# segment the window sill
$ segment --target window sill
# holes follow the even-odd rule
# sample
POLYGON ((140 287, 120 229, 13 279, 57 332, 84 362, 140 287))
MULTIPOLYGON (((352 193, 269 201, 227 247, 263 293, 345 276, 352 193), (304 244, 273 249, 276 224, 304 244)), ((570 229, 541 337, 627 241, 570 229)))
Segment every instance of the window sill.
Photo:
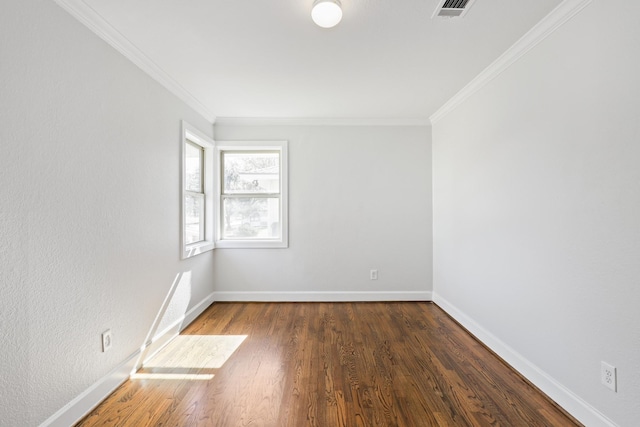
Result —
POLYGON ((217 248, 228 248, 232 249, 241 248, 267 249, 276 248, 274 249, 283 248, 288 248, 288 242, 279 240, 251 240, 217 240, 215 244, 217 248))
POLYGON ((214 244, 210 241, 205 241, 187 245, 183 248, 182 259, 186 259, 214 249, 214 244))

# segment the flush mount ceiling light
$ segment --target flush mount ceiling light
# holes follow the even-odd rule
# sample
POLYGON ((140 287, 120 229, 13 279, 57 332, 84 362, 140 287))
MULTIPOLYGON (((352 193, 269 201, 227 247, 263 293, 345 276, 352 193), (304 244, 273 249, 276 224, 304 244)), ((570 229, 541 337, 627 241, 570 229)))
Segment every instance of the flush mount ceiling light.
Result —
POLYGON ((311 15, 314 22, 319 26, 323 28, 331 28, 338 24, 342 18, 342 12, 340 0, 315 0, 313 4, 311 15))

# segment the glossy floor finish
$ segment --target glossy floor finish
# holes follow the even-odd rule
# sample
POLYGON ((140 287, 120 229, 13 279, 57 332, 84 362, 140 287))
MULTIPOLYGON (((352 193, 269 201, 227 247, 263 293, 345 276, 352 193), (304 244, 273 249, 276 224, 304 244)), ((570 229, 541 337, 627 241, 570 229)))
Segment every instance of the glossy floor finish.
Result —
POLYGON ((83 426, 271 426, 275 427, 404 426, 574 426, 579 425, 479 343, 434 304, 414 302, 388 303, 215 303, 177 338, 79 424, 83 426))

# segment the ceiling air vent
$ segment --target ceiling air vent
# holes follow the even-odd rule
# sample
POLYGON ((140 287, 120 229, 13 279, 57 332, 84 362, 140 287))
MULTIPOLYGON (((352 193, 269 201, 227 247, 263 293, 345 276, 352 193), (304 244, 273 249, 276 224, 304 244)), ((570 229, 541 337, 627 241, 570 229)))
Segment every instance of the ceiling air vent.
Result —
POLYGON ((450 18, 459 17, 463 17, 469 9, 474 2, 474 0, 439 0, 438 6, 434 12, 431 18, 438 17, 450 18))

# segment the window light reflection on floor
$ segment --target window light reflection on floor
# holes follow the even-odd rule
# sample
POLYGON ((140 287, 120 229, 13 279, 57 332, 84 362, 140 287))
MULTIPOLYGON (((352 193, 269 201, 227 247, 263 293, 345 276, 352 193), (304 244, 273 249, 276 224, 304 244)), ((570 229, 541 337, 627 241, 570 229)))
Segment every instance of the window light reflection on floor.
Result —
POLYGON ((240 346, 247 336, 243 335, 179 335, 145 363, 140 371, 131 375, 131 380, 210 380, 215 376, 209 371, 221 368, 224 364, 240 346))

